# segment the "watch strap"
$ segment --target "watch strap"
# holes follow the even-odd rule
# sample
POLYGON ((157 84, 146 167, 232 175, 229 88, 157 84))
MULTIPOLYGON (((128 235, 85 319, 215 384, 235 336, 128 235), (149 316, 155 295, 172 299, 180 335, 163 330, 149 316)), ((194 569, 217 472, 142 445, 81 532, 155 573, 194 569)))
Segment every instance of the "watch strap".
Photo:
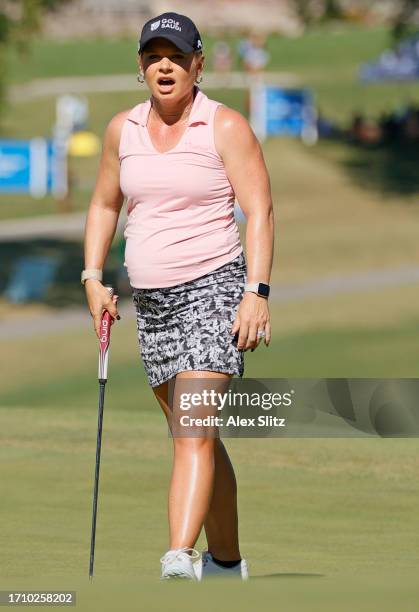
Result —
POLYGON ((257 294, 259 296, 266 298, 269 296, 270 290, 270 286, 266 283, 246 283, 244 289, 244 291, 253 292, 257 294))

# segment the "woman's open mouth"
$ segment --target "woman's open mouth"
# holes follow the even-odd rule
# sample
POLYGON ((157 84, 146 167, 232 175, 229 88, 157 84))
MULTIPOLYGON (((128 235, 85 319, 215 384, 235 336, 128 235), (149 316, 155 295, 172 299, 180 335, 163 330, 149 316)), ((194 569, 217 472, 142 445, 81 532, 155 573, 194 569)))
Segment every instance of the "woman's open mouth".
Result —
POLYGON ((157 82, 159 86, 163 91, 167 90, 171 90, 175 83, 174 79, 173 79, 169 77, 160 77, 157 82))

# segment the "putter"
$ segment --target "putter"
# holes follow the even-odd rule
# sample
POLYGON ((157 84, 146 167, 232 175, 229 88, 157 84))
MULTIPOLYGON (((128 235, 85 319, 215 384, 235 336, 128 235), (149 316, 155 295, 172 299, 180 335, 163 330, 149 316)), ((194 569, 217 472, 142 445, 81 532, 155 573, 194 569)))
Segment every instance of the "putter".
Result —
MULTIPOLYGON (((108 362, 112 317, 108 311, 104 310, 101 321, 99 344, 100 342, 98 375, 99 385, 98 429, 97 434, 96 460, 94 488, 91 539, 89 574, 90 581, 93 577, 96 527, 97 505, 101 448, 102 428, 105 388, 107 377, 108 362)), ((112 298, 114 292, 112 287, 106 286, 112 298)))

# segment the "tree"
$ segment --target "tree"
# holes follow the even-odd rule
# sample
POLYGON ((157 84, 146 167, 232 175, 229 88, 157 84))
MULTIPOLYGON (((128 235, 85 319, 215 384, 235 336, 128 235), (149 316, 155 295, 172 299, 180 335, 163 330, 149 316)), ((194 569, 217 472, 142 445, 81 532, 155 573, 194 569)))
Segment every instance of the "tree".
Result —
POLYGON ((325 0, 324 15, 324 19, 343 19, 343 13, 342 8, 338 0, 325 0))
MULTIPOLYGON (((294 5, 301 20, 304 24, 308 25, 320 20, 325 21, 330 19, 333 20, 344 19, 348 9, 352 7, 361 9, 367 12, 373 8, 379 1, 371 2, 367 0, 346 0, 345 2, 342 0, 294 0, 294 5)), ((392 20, 391 26, 393 37, 395 42, 412 33, 418 31, 419 27, 419 0, 391 0, 394 8, 394 16, 392 20)))
POLYGON ((325 21, 330 20, 342 19, 344 17, 340 0, 294 0, 296 10, 304 24, 308 25, 314 22, 321 20, 325 21))
POLYGON ((409 34, 412 30, 417 31, 418 27, 417 18, 419 11, 419 0, 398 0, 399 9, 396 16, 393 27, 393 36, 396 42, 397 41, 409 34))
POLYGON ((9 48, 13 47, 17 49, 19 53, 23 54, 29 50, 29 44, 32 37, 40 28, 43 14, 47 11, 55 10, 59 5, 72 0, 1 0, 0 13, 0 113, 4 103, 7 66, 7 52, 9 48))

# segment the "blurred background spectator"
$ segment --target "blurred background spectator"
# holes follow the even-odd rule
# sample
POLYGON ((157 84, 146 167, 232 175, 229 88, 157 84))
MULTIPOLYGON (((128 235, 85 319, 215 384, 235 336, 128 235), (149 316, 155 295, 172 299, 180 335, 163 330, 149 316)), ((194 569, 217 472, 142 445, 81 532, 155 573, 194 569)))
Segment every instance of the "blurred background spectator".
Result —
POLYGON ((240 40, 238 47, 238 51, 242 66, 245 71, 252 75, 255 75, 263 71, 266 67, 269 60, 269 54, 265 48, 266 42, 266 36, 260 33, 252 32, 247 37, 240 40))

